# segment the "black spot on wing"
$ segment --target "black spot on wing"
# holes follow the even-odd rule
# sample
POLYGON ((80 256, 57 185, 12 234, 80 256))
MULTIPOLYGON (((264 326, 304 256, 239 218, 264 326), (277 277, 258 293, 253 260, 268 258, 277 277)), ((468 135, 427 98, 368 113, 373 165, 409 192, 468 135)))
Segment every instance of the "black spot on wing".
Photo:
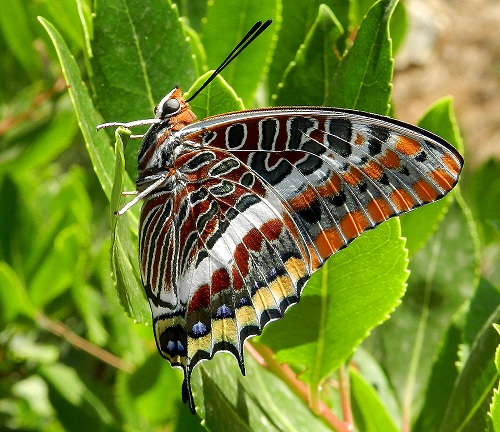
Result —
POLYGON ((329 147, 331 150, 345 158, 350 156, 352 152, 351 145, 352 128, 352 124, 349 120, 345 119, 335 119, 330 121, 329 128, 329 134, 327 136, 327 140, 329 147))
POLYGON ((208 210, 204 213, 198 216, 196 220, 196 227, 198 232, 203 232, 207 223, 213 219, 218 213, 219 211, 219 207, 215 201, 212 201, 208 210))
POLYGON ((240 165, 238 161, 236 159, 232 158, 227 158, 223 160, 214 165, 209 171, 209 176, 215 177, 219 177, 228 173, 239 166, 240 165))
POLYGON ((171 357, 180 356, 182 357, 187 355, 187 334, 185 329, 179 325, 175 325, 166 329, 160 334, 159 341, 161 351, 165 353, 171 357))
POLYGON ((286 161, 282 160, 276 164, 272 168, 268 168, 266 164, 266 158, 267 156, 265 152, 255 152, 252 157, 250 163, 251 168, 271 185, 275 185, 281 181, 292 172, 293 167, 286 161))
POLYGON ((276 119, 269 118, 271 119, 266 119, 262 120, 260 124, 261 130, 261 138, 260 147, 264 150, 271 150, 275 147, 275 142, 279 125, 276 119))
POLYGON ((309 175, 313 173, 321 168, 323 164, 323 162, 320 157, 319 157, 315 155, 308 155, 306 159, 297 165, 297 169, 304 175, 309 175))
POLYGON ((298 216, 302 219, 309 224, 313 224, 317 223, 321 220, 322 216, 322 207, 318 200, 314 200, 307 208, 301 209, 297 212, 298 216))
POLYGON ((287 149, 299 149, 303 136, 306 131, 314 126, 314 122, 310 119, 305 117, 293 117, 289 122, 289 139, 287 149))
POLYGON ((227 148, 230 149, 238 148, 244 144, 245 132, 245 126, 240 123, 232 125, 228 128, 227 137, 227 148))
POLYGON ((190 202, 193 204, 204 201, 208 196, 208 191, 204 188, 199 188, 198 190, 194 191, 190 194, 190 202))
POLYGON ((222 196, 226 196, 231 194, 234 192, 235 188, 234 184, 231 183, 227 181, 222 181, 221 183, 216 185, 209 188, 211 194, 218 197, 222 196))
POLYGON ((249 172, 247 172, 243 174, 240 179, 240 183, 244 186, 250 188, 254 185, 255 180, 255 176, 251 173, 249 172))
POLYGON ((369 155, 374 156, 379 155, 382 151, 382 144, 387 142, 390 136, 391 131, 386 128, 378 126, 371 126, 369 130, 368 145, 369 155))
POLYGON ((215 155, 209 151, 203 151, 196 155, 183 165, 183 170, 191 171, 195 171, 199 169, 203 166, 210 162, 211 160, 215 159, 215 155))
POLYGON ((423 151, 421 151, 415 158, 416 161, 422 163, 426 161, 427 159, 427 154, 423 151))
POLYGON ((334 195, 333 195, 327 199, 330 203, 331 202, 334 206, 339 207, 343 206, 347 201, 347 198, 344 192, 342 191, 338 191, 340 192, 334 195))

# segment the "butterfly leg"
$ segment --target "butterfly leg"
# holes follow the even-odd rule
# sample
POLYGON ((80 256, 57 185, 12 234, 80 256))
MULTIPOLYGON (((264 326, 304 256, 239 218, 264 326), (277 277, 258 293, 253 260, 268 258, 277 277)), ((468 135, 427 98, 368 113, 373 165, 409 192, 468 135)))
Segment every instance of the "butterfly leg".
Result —
POLYGON ((129 202, 119 210, 114 213, 117 217, 122 215, 130 208, 142 199, 148 195, 154 190, 162 183, 166 180, 166 175, 161 177, 140 193, 137 193, 135 197, 129 202))

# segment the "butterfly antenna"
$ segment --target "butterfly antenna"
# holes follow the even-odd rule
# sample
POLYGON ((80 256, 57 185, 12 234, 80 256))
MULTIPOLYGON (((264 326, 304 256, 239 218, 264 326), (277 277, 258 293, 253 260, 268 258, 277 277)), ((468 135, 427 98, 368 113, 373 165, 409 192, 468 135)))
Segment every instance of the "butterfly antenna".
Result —
POLYGON ((272 21, 271 18, 263 23, 260 21, 256 22, 254 25, 247 33, 244 37, 235 47, 226 58, 220 65, 210 76, 203 84, 190 98, 186 100, 188 102, 192 100, 213 81, 218 74, 219 74, 251 43, 265 30, 271 25, 272 21))

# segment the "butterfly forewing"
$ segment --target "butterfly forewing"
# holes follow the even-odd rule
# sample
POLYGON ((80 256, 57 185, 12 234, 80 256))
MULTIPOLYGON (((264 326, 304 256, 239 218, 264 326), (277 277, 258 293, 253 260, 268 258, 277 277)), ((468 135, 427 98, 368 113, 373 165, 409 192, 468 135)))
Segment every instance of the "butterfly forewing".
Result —
POLYGON ((214 117, 192 125, 198 129, 192 132, 190 125, 181 132, 185 140, 198 142, 207 146, 227 149, 266 184, 281 199, 310 249, 311 269, 315 270, 332 254, 343 247, 366 230, 389 218, 438 199, 451 190, 458 179, 462 161, 457 151, 442 139, 426 131, 384 117, 352 111, 320 108, 277 108, 244 112, 214 117))
POLYGON ((145 198, 140 225, 139 252, 142 279, 151 305, 156 341, 160 353, 174 365, 184 368, 183 397, 195 410, 189 382, 192 369, 201 360, 210 358, 220 350, 229 351, 236 357, 243 372, 243 343, 247 337, 258 334, 270 320, 281 318, 288 307, 298 301, 303 287, 310 275, 322 265, 327 258, 365 231, 392 217, 441 198, 456 185, 462 164, 460 154, 442 139, 426 131, 384 117, 352 111, 323 108, 275 108, 240 112, 218 116, 172 129, 154 125, 143 143, 151 143, 151 157, 138 156, 145 177, 154 171, 150 161, 169 161, 156 168, 166 180, 145 198))

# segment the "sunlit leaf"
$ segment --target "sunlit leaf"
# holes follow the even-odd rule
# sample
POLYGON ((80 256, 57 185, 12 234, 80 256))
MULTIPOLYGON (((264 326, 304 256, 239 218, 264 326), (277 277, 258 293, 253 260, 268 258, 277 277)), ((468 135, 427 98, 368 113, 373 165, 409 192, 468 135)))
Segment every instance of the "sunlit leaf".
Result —
MULTIPOLYGON (((128 121, 151 117, 156 104, 176 85, 186 89, 195 80, 195 69, 190 46, 187 40, 176 8, 172 6, 169 1, 159 0, 145 2, 138 0, 102 0, 96 3, 93 27, 94 33, 92 66, 93 70, 93 87, 99 110, 107 121, 128 121)), ((126 170, 135 179, 137 160, 137 148, 132 146, 126 150, 126 170)))
POLYGON ((203 21, 201 37, 206 52, 209 69, 216 69, 220 64, 257 21, 261 20, 274 19, 275 23, 256 39, 249 48, 222 72, 223 77, 242 99, 246 107, 251 107, 258 87, 267 69, 274 46, 273 39, 279 24, 278 16, 279 10, 279 1, 273 0, 243 2, 239 0, 214 0, 208 3, 206 20, 203 21))
POLYGON ((227 354, 218 354, 208 363, 204 363, 195 370, 194 380, 198 383, 197 390, 194 395, 198 408, 199 415, 204 419, 205 426, 210 430, 228 430, 249 431, 256 430, 301 432, 306 430, 323 431, 329 430, 289 388, 274 375, 260 367, 249 355, 246 359, 246 377, 241 376, 237 362, 227 354), (219 379, 224 376, 223 380, 219 379))
POLYGON ((325 105, 329 98, 332 91, 332 79, 340 61, 335 50, 335 44, 344 31, 335 16, 327 6, 321 4, 317 17, 293 61, 286 70, 281 82, 278 87, 274 104, 278 106, 289 105, 300 105, 318 106, 325 105))
POLYGON ((374 5, 369 11, 360 26, 353 44, 341 62, 333 80, 331 95, 326 102, 330 106, 357 109, 385 115, 388 111, 391 91, 391 82, 393 71, 392 47, 389 32, 389 22, 396 3, 391 0, 382 0, 374 5))
POLYGON ((417 413, 420 409, 424 390, 428 382, 432 367, 432 361, 453 317, 462 307, 474 291, 476 284, 477 255, 473 225, 463 203, 454 201, 438 230, 428 243, 415 255, 409 266, 411 274, 408 280, 408 288, 402 304, 388 321, 375 332, 370 339, 370 348, 384 368, 401 400, 412 401, 405 408, 417 413))
POLYGON ((455 385, 448 402, 448 406, 439 428, 439 432, 451 432, 473 428, 467 430, 486 430, 486 415, 489 409, 494 386, 498 384, 498 373, 493 360, 499 341, 499 335, 492 324, 500 322, 500 305, 496 311, 492 314, 473 344, 470 354, 455 385))
POLYGON ((333 370, 341 365, 352 353, 355 348, 368 334, 371 329, 385 320, 398 304, 405 289, 405 282, 408 276, 406 268, 407 262, 404 242, 400 237, 399 224, 398 220, 392 220, 358 238, 346 249, 336 254, 327 261, 321 270, 314 274, 309 282, 305 287, 299 304, 290 309, 283 319, 266 328, 260 340, 274 350, 278 361, 298 365, 307 370, 300 377, 315 386, 333 370))
POLYGON ((376 391, 368 383, 355 369, 350 369, 352 402, 354 418, 358 429, 368 432, 395 432, 399 430, 395 425, 378 396, 376 391))
MULTIPOLYGON (((114 212, 120 209, 123 200, 121 195, 125 176, 125 161, 123 151, 124 144, 123 139, 129 136, 129 132, 118 129, 116 133, 115 154, 116 165, 110 207, 110 213, 112 237, 111 265, 116 284, 117 292, 121 304, 129 316, 138 322, 150 322, 151 316, 145 293, 141 283, 138 267, 138 257, 137 248, 131 236, 131 219, 129 215, 131 210, 120 216, 115 216, 114 212)), ((137 242, 137 236, 133 239, 137 242)))

